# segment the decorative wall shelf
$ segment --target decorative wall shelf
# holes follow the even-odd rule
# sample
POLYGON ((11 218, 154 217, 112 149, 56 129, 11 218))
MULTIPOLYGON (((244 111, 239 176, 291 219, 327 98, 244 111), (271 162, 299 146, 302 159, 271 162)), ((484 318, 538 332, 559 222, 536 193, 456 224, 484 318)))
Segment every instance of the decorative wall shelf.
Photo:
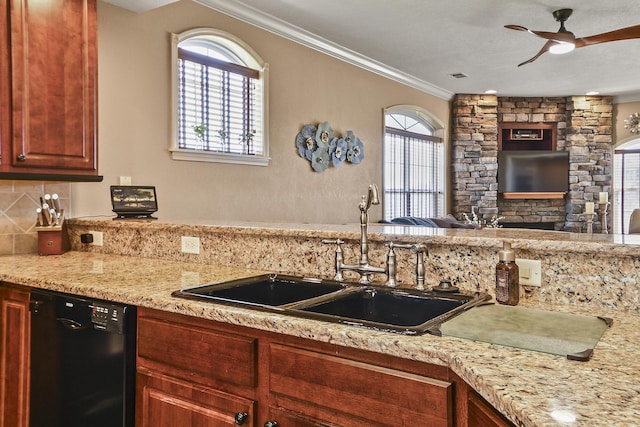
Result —
POLYGON ((566 193, 562 192, 504 192, 506 193, 501 193, 504 200, 505 199, 563 199, 566 193))

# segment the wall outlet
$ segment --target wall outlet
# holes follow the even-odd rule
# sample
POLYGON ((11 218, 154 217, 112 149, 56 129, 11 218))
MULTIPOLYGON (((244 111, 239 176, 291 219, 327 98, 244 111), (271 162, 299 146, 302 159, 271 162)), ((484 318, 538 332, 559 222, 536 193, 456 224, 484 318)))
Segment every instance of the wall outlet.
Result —
POLYGON ((516 259, 516 264, 518 265, 519 273, 519 284, 523 286, 540 287, 541 285, 541 260, 516 259))
POLYGON ((131 186, 132 184, 132 180, 130 176, 120 176, 119 179, 119 185, 124 186, 131 186))
POLYGON ((196 254, 200 254, 200 241, 199 237, 181 236, 181 249, 182 253, 196 254))
POLYGON ((89 232, 93 237, 93 241, 90 245, 97 246, 103 246, 103 232, 95 231, 89 231, 89 232))

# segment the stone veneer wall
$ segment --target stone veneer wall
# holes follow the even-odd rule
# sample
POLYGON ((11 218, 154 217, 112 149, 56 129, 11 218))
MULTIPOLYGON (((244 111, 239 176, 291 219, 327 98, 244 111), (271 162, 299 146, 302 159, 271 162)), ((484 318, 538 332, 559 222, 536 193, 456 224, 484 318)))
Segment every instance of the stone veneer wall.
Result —
MULTIPOLYGON (((597 201, 597 193, 601 191, 611 191, 612 171, 612 116, 613 106, 611 97, 588 97, 584 96, 543 98, 509 97, 498 97, 494 95, 456 95, 452 105, 452 213, 461 220, 463 213, 470 213, 475 206, 481 217, 488 219, 494 215, 505 216, 504 222, 525 222, 529 223, 554 222, 556 230, 585 231, 584 204, 588 201, 597 201), (562 200, 504 200, 498 196, 497 172, 498 134, 500 122, 545 123, 555 123, 557 127, 556 149, 569 151, 570 161, 569 194, 562 200)), ((596 221, 594 231, 600 231, 600 224, 596 221)))

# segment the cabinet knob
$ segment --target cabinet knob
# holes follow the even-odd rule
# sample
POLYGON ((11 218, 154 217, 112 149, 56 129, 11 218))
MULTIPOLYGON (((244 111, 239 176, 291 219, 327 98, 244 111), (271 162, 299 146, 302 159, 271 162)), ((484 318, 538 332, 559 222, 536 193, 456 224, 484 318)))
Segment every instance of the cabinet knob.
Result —
POLYGON ((264 427, 278 427, 279 425, 277 421, 267 421, 266 423, 265 421, 264 427))
POLYGON ((24 154, 19 154, 17 157, 17 161, 22 162, 26 161, 26 155, 24 154))
POLYGON ((238 412, 237 414, 236 412, 234 419, 236 424, 238 425, 242 425, 247 419, 249 415, 245 412, 238 412))

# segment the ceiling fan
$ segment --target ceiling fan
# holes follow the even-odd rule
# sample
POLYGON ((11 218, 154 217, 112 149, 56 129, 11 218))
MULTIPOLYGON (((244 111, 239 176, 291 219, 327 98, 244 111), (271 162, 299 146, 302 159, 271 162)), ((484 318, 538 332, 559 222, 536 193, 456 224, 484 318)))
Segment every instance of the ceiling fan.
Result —
POLYGON ((573 13, 572 9, 565 8, 554 11, 553 15, 556 21, 560 22, 560 29, 556 32, 535 31, 519 25, 505 25, 505 28, 520 31, 525 31, 536 36, 547 40, 540 51, 532 58, 517 65, 521 66, 532 62, 548 51, 555 54, 567 53, 576 48, 583 47, 606 42, 640 38, 640 25, 637 25, 615 30, 608 32, 591 36, 576 38, 573 33, 569 31, 565 28, 564 24, 573 13))

